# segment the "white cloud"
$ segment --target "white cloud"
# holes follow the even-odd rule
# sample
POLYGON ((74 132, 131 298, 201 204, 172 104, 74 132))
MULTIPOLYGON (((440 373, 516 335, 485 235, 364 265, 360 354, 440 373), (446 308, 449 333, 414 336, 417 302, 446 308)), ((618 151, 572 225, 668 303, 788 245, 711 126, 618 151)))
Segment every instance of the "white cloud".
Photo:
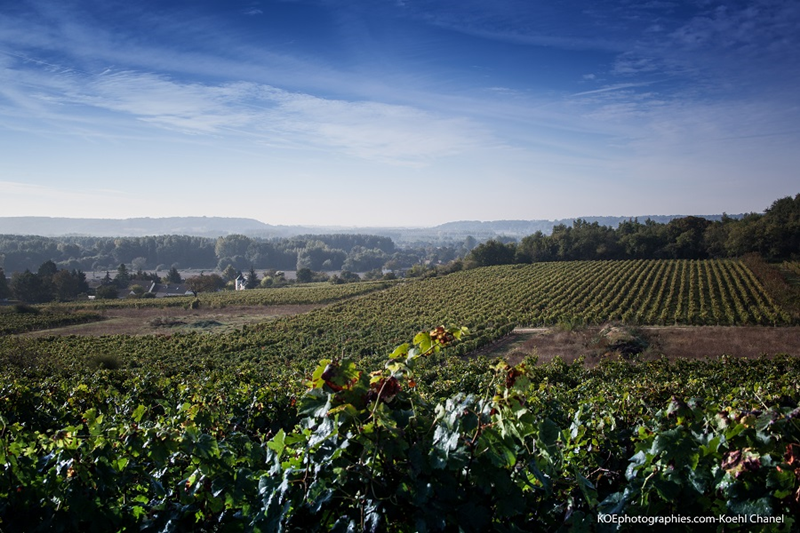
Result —
POLYGON ((630 75, 635 74, 650 73, 658 71, 660 67, 657 60, 651 57, 644 57, 631 52, 627 52, 617 57, 612 72, 618 75, 630 75))
MULTIPOLYGON (((128 70, 93 76, 75 74, 42 76, 25 70, 15 73, 26 89, 15 94, 29 110, 39 109, 39 116, 52 120, 60 116, 66 119, 80 107, 110 112, 122 120, 134 119, 138 122, 193 135, 242 136, 266 143, 340 151, 353 156, 386 162, 417 165, 425 164, 434 158, 452 155, 484 143, 488 136, 467 119, 443 117, 413 107, 376 102, 327 99, 306 94, 287 91, 267 85, 244 82, 234 82, 215 85, 179 82, 164 76, 128 70)), ((6 87, 4 92, 10 95, 13 87, 6 87)), ((10 72, 5 79, 13 79, 10 72)))
POLYGON ((573 97, 580 96, 594 95, 597 94, 639 87, 650 85, 649 83, 624 83, 603 87, 598 89, 576 93, 572 95, 573 97))

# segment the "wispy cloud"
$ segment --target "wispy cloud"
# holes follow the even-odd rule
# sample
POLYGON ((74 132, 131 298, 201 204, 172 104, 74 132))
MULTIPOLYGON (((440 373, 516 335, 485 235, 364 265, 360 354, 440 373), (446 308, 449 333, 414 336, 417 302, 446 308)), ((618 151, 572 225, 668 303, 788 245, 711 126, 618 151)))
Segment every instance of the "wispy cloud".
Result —
POLYGON ((364 158, 415 164, 420 164, 431 158, 453 155, 483 144, 488 136, 467 120, 439 117, 414 108, 370 102, 356 102, 334 101, 301 94, 292 94, 281 91, 273 95, 280 106, 276 113, 283 120, 287 130, 292 130, 305 134, 321 143, 341 148, 350 153, 364 158))
MULTIPOLYGON (((467 119, 443 117, 411 107, 377 102, 330 99, 280 89, 272 86, 247 82, 233 82, 216 85, 175 81, 165 76, 128 70, 91 76, 70 75, 58 76, 16 76, 27 88, 16 94, 17 102, 51 120, 62 116, 66 119, 79 107, 106 111, 144 123, 190 135, 242 136, 258 142, 341 151, 352 156, 395 163, 421 165, 434 158, 456 154, 485 142, 487 134, 467 119)), ((7 85, 3 92, 8 96, 11 90, 7 85)))
MULTIPOLYGON (((301 6, 245 0, 230 5, 165 3, 147 10, 139 4, 112 0, 83 9, 79 0, 20 0, 19 7, 0 13, 0 135, 20 143, 54 139, 52 145, 77 154, 71 166, 37 166, 37 179, 48 180, 51 173, 82 179, 83 164, 111 144, 120 149, 107 162, 167 181, 178 175, 219 174, 238 164, 236 174, 258 183, 266 173, 277 183, 300 171, 321 181, 353 176, 352 189, 373 175, 424 181, 456 175, 479 185, 488 176, 528 183, 566 175, 587 183, 622 176, 665 175, 677 168, 689 180, 719 174, 714 168, 757 173, 765 158, 794 162, 798 157, 778 154, 798 139, 800 68, 800 5, 794 0, 701 1, 692 3, 663 1, 571 0, 551 4, 526 0, 421 0, 341 3, 334 0, 304 0, 301 6), (129 165, 129 143, 148 151, 148 161, 129 165), (261 27, 277 27, 283 15, 297 30, 271 36, 261 27), (185 173, 162 166, 182 147, 179 165, 197 165, 185 173), (306 22, 319 24, 320 36, 306 22)), ((57 192, 27 190, 28 197, 56 198, 57 192)), ((15 169, 29 169, 25 154, 14 156, 15 169)), ((319 205, 329 201, 327 189, 319 205)))
POLYGON ((570 96, 576 97, 581 96, 594 95, 596 94, 622 90, 631 88, 640 87, 651 85, 650 83, 621 83, 593 90, 576 93, 570 96))
POLYGON ((618 35, 609 32, 585 31, 591 24, 581 17, 575 20, 577 10, 570 13, 571 23, 574 30, 569 36, 555 30, 561 27, 566 20, 561 20, 565 13, 542 4, 534 6, 527 2, 462 2, 459 10, 451 10, 446 4, 438 5, 439 9, 427 9, 412 12, 412 15, 438 27, 489 40, 529 46, 541 46, 573 50, 601 50, 620 51, 625 48, 618 35))
MULTIPOLYGON (((30 12, 20 9, 21 14, 11 15, 0 13, 0 57, 9 53, 32 64, 36 62, 48 63, 54 68, 76 70, 88 75, 113 67, 118 70, 165 73, 180 77, 185 76, 197 79, 239 79, 254 82, 348 92, 362 81, 341 75, 329 64, 307 55, 292 54, 290 50, 262 46, 241 35, 233 23, 210 16, 199 10, 170 7, 160 10, 146 10, 135 4, 109 3, 106 10, 85 10, 69 0, 56 3, 21 2, 21 6, 29 6, 30 12), (101 16, 96 11, 114 13, 101 16)), ((261 10, 256 5, 245 9, 261 10)))
POLYGON ((634 48, 617 58, 613 72, 621 75, 658 73, 671 75, 706 89, 726 90, 731 86, 753 85, 755 79, 762 88, 788 85, 797 82, 800 62, 800 4, 791 0, 757 0, 738 4, 705 2, 694 16, 678 21, 673 21, 665 31, 642 35, 634 48))

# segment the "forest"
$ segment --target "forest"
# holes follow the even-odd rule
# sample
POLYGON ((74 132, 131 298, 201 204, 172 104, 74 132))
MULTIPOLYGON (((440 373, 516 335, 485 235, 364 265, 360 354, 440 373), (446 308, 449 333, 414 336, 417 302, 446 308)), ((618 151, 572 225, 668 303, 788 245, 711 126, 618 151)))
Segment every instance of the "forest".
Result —
POLYGON ((682 217, 663 224, 650 221, 631 220, 620 223, 616 229, 577 219, 571 226, 557 225, 549 236, 539 232, 524 238, 518 243, 505 243, 493 240, 481 244, 472 251, 470 258, 477 266, 548 261, 641 259, 691 259, 732 258, 755 253, 769 261, 787 260, 800 257, 800 195, 778 199, 762 214, 749 214, 738 220, 724 216, 717 222, 698 217, 682 217))
POLYGON ((308 235, 289 238, 265 239, 236 235, 215 238, 169 235, 142 237, 52 237, 0 235, 0 267, 7 274, 36 269, 47 260, 53 261, 59 269, 90 271, 113 270, 124 263, 132 270, 167 270, 172 267, 223 270, 229 266, 244 271, 252 267, 258 269, 331 271, 342 270, 361 272, 377 269, 406 270, 415 265, 426 265, 430 268, 464 258, 468 266, 551 261, 623 259, 698 259, 738 257, 748 253, 756 253, 771 261, 800 257, 800 195, 778 199, 762 214, 751 213, 739 219, 724 216, 718 221, 689 216, 662 223, 632 219, 621 223, 615 228, 577 219, 571 225, 557 224, 549 236, 539 231, 521 239, 496 238, 480 244, 472 237, 450 245, 418 244, 399 248, 389 237, 344 234, 308 235))
POLYGON ((439 263, 462 257, 469 251, 464 245, 444 247, 424 246, 413 248, 397 249, 390 238, 381 236, 340 234, 303 236, 278 239, 259 239, 236 234, 217 238, 170 235, 143 237, 65 237, 51 238, 35 236, 0 235, 0 266, 7 274, 36 269, 45 261, 53 261, 60 269, 90 271, 114 270, 121 264, 125 264, 134 271, 143 270, 165 271, 171 268, 223 270, 230 266, 243 271, 251 267, 259 269, 292 270, 307 268, 316 271, 348 270, 362 272, 378 268, 403 269, 424 261, 439 263))

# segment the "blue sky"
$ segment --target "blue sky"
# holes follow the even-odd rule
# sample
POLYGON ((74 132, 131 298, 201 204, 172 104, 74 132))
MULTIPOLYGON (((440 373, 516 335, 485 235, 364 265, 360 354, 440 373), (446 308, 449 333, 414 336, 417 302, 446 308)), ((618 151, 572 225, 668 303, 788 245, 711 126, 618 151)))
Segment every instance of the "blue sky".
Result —
POLYGON ((668 1, 382 0, 356 1, 0 0, 0 216, 151 217, 200 215, 249 217, 273 224, 424 226, 455 220, 548 219, 595 215, 702 214, 762 211, 778 198, 800 192, 800 3, 793 0, 672 2, 668 1))

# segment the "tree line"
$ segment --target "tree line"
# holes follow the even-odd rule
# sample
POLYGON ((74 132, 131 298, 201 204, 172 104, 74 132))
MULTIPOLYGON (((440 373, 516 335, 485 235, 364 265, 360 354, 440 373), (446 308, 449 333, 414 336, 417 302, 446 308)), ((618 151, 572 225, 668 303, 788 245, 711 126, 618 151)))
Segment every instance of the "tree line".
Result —
POLYGON ((76 270, 59 269, 53 261, 45 261, 34 273, 27 269, 23 272, 17 272, 12 275, 10 284, 6 278, 4 271, 0 268, 0 299, 12 297, 31 303, 42 303, 56 300, 63 301, 75 299, 78 295, 88 293, 89 287, 84 272, 76 270))
POLYGON ((408 262, 403 253, 398 253, 391 238, 369 235, 311 235, 282 239, 262 239, 236 235, 215 238, 170 235, 141 237, 66 237, 52 238, 36 236, 0 235, 0 267, 9 273, 33 270, 46 261, 53 261, 60 269, 96 271, 115 269, 120 264, 129 265, 132 270, 166 270, 171 267, 225 270, 229 266, 242 271, 252 266, 259 269, 296 270, 307 268, 314 270, 341 270, 364 271, 382 267, 387 261, 408 262))
POLYGON ((502 264, 581 260, 660 259, 703 259, 739 257, 749 253, 755 253, 770 261, 800 259, 800 193, 793 198, 788 197, 777 200, 762 214, 749 214, 738 220, 724 215, 719 222, 692 216, 675 219, 665 224, 647 220, 643 223, 633 219, 620 223, 616 229, 578 219, 571 226, 557 225, 549 236, 539 232, 524 238, 518 243, 506 243, 494 239, 476 246, 467 257, 466 266, 485 266, 502 264))
POLYGON ((397 249, 390 237, 348 234, 308 235, 277 239, 263 239, 237 235, 214 238, 171 235, 115 238, 95 237, 69 237, 51 238, 35 236, 0 235, 0 266, 7 274, 35 269, 46 261, 53 261, 59 269, 82 271, 112 270, 125 263, 133 271, 146 270, 165 271, 171 268, 215 269, 221 272, 231 267, 237 271, 255 269, 366 272, 380 269, 409 271, 407 275, 428 275, 435 269, 437 274, 472 266, 550 261, 624 259, 654 259, 671 258, 694 259, 735 257, 754 252, 771 261, 800 257, 800 195, 778 199, 762 214, 748 214, 738 220, 724 215, 718 222, 691 216, 664 223, 631 219, 614 228, 578 219, 571 225, 557 224, 550 235, 538 231, 518 242, 501 237, 480 244, 472 237, 445 247, 422 243, 397 249))
POLYGON ((10 276, 13 272, 34 271, 46 261, 53 261, 59 269, 90 271, 116 270, 121 263, 127 265, 132 272, 147 271, 164 272, 171 268, 216 270, 223 272, 229 267, 242 272, 251 268, 280 271, 293 270, 366 272, 378 269, 398 270, 407 269, 418 263, 443 264, 465 256, 478 242, 469 237, 463 242, 445 246, 422 244, 397 249, 391 238, 371 235, 337 235, 309 235, 280 239, 264 239, 235 235, 216 238, 170 235, 143 237, 64 237, 52 238, 37 236, 0 235, 0 267, 10 276))

